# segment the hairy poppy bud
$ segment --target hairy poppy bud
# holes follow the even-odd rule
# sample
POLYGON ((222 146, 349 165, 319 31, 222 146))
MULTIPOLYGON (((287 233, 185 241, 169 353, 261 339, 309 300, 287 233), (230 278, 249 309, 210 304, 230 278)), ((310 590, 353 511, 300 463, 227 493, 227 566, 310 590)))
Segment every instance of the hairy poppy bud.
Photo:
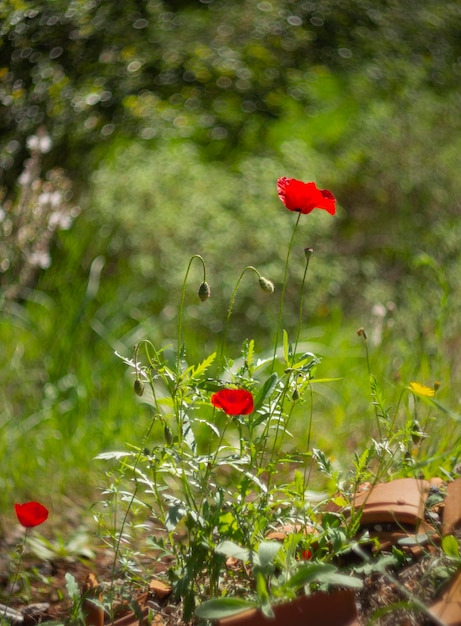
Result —
POLYGON ((144 385, 140 379, 136 378, 134 384, 134 389, 135 393, 139 396, 142 396, 144 392, 144 385))
POLYGON ((262 290, 265 292, 270 294, 274 293, 275 287, 274 289, 274 284, 269 280, 262 276, 259 279, 259 284, 262 290))
POLYGON ((199 288, 198 295, 201 301, 203 302, 207 300, 211 295, 210 287, 206 281, 202 282, 199 288))
POLYGON ((313 252, 313 248, 309 247, 308 247, 304 249, 304 253, 307 261, 309 261, 311 256, 312 256, 313 252))
POLYGON ((164 429, 164 434, 165 440, 168 445, 171 445, 173 441, 173 437, 171 429, 165 424, 164 429))

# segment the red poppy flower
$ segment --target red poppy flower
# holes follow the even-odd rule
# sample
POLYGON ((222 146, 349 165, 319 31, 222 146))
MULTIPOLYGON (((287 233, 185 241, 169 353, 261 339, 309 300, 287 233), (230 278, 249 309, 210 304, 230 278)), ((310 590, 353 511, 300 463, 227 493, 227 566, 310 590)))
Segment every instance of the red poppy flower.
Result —
POLYGON ((248 391, 241 389, 230 389, 226 388, 219 391, 211 396, 211 403, 216 407, 223 410, 226 414, 234 416, 239 415, 246 415, 252 413, 254 409, 254 402, 252 394, 248 391))
POLYGON ((48 517, 48 510, 41 503, 32 501, 22 504, 15 504, 15 510, 19 523, 26 528, 34 527, 45 522, 48 517))
POLYGON ((307 214, 311 212, 316 208, 324 209, 333 216, 336 210, 336 199, 330 191, 318 189, 314 182, 305 183, 296 179, 283 177, 278 179, 277 184, 278 195, 281 200, 289 210, 307 214))

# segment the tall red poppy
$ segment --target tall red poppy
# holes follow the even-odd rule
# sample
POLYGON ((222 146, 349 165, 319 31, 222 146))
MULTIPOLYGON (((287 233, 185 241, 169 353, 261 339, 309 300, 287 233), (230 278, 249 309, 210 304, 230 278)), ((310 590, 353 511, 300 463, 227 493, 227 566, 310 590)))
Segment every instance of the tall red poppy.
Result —
POLYGON ((45 506, 38 502, 31 501, 23 504, 14 504, 16 515, 20 524, 25 527, 28 528, 34 527, 45 522, 48 517, 48 511, 45 506))
POLYGON ((281 200, 289 210, 307 214, 311 212, 316 208, 324 209, 333 216, 336 210, 336 199, 330 191, 325 189, 318 189, 314 182, 305 183, 296 179, 283 177, 278 179, 277 184, 278 195, 281 200))
POLYGON ((212 395, 211 402, 215 407, 223 410, 227 414, 232 416, 245 415, 252 413, 254 409, 254 402, 252 394, 246 390, 225 388, 212 395))

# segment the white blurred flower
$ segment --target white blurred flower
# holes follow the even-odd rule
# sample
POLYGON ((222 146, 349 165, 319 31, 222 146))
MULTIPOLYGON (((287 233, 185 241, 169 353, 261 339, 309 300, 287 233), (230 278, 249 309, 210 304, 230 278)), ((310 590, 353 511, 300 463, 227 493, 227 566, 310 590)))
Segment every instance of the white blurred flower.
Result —
POLYGON ((50 137, 47 133, 41 133, 38 135, 32 135, 27 138, 26 145, 30 151, 37 151, 44 154, 50 151, 52 146, 52 141, 50 137))
POLYGON ((30 254, 28 258, 30 265, 41 268, 42 269, 46 269, 50 267, 51 263, 51 258, 48 252, 41 251, 37 251, 30 254))

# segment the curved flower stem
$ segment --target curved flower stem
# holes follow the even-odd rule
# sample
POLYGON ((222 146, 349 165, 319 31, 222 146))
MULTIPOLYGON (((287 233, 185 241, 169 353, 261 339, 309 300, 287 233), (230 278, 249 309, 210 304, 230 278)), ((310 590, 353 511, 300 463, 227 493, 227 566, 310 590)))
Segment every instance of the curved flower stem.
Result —
POLYGON ((176 367, 178 375, 179 373, 183 340, 182 334, 183 320, 183 314, 185 297, 185 293, 187 281, 191 266, 194 259, 198 259, 202 263, 203 271, 203 282, 206 283, 206 269, 205 262, 202 256, 198 254, 194 254, 190 259, 185 275, 183 283, 182 288, 179 312, 178 317, 178 324, 177 335, 178 341, 177 354, 176 367))
POLYGON ((226 319, 225 326, 222 343, 217 365, 217 377, 219 377, 223 367, 224 350, 226 345, 227 338, 230 320, 232 313, 236 295, 241 281, 243 277, 247 271, 252 271, 256 273, 259 279, 263 278, 261 274, 254 266, 246 266, 242 271, 234 287, 228 309, 226 319))
POLYGON ((6 624, 10 622, 7 619, 8 611, 13 593, 15 588, 19 573, 21 567, 26 545, 27 541, 29 528, 26 527, 23 542, 20 548, 20 552, 18 562, 10 588, 8 598, 4 607, 2 618, 0 622, 2 624, 6 624))
POLYGON ((293 230, 291 238, 289 243, 285 265, 284 276, 281 295, 279 311, 276 334, 274 348, 271 373, 274 371, 276 357, 279 337, 281 330, 282 318, 284 303, 285 294, 287 282, 289 261, 294 241, 295 234, 298 226, 301 215, 301 213, 299 213, 295 224, 293 230))

